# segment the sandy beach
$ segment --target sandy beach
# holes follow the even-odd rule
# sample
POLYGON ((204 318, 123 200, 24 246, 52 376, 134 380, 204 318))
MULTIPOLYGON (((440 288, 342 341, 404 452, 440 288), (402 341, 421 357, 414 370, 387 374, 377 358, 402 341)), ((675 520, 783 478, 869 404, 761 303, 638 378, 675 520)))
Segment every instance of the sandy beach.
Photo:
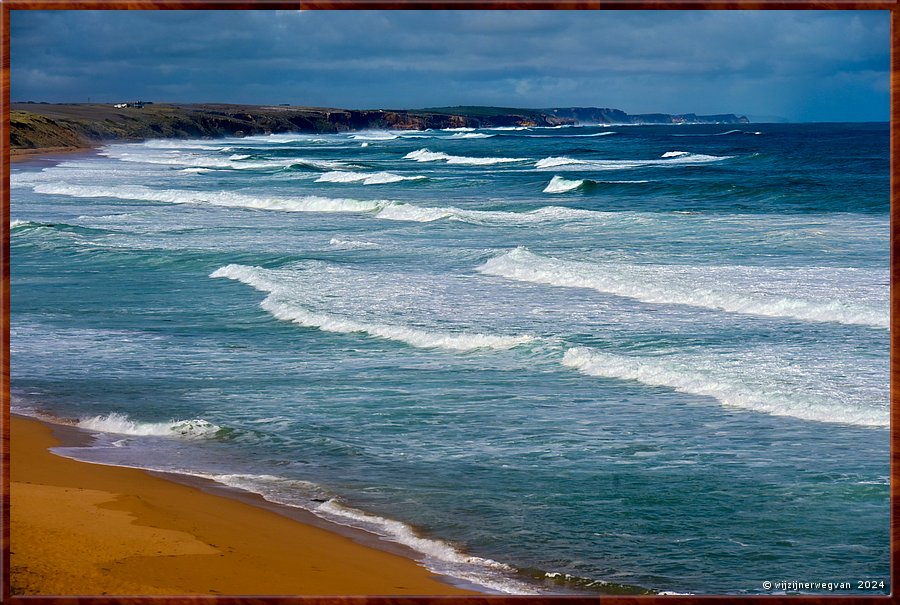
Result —
POLYGON ((53 158, 57 156, 72 155, 90 155, 96 151, 96 147, 50 147, 46 148, 40 148, 26 149, 18 148, 10 150, 10 162, 15 163, 22 163, 31 160, 47 157, 53 158))
POLYGON ((407 557, 361 544, 356 540, 234 498, 217 495, 140 470, 85 463, 58 456, 47 450, 60 444, 52 426, 32 419, 13 416, 10 424, 11 459, 11 594, 37 595, 210 594, 255 595, 269 594, 326 595, 454 595, 477 594, 447 584, 407 557))

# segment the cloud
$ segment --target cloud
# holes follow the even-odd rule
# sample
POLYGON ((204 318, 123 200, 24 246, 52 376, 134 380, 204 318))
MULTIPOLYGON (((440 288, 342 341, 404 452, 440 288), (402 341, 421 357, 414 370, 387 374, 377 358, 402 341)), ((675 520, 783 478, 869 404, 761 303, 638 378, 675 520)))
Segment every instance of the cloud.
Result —
POLYGON ((142 97, 163 101, 281 102, 348 107, 405 107, 480 103, 539 107, 575 105, 617 106, 629 112, 670 111, 771 113, 773 107, 796 119, 828 119, 812 100, 826 93, 863 103, 857 110, 871 119, 888 119, 889 13, 885 11, 178 11, 11 11, 12 98, 70 102, 105 95, 113 99, 142 97))

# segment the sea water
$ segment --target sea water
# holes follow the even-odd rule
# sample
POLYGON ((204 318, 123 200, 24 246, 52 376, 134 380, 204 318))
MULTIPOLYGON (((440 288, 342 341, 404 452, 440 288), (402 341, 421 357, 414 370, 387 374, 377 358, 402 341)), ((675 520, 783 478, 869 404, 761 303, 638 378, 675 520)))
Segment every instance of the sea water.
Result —
POLYGON ((277 135, 219 140, 165 141, 107 145, 96 156, 67 159, 51 167, 15 166, 11 176, 12 410, 74 420, 99 436, 93 447, 60 451, 83 459, 204 476, 411 546, 427 568, 503 593, 648 589, 662 592, 756 594, 786 591, 777 582, 847 582, 840 591, 889 592, 889 329, 889 161, 887 124, 730 125, 533 127, 277 135))

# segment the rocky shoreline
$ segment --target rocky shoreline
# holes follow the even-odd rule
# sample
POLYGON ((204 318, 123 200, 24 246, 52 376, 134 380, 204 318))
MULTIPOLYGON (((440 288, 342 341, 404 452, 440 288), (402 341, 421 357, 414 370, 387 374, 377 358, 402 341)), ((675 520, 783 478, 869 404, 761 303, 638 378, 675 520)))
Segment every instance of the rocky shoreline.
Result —
POLYGON ((285 106, 264 106, 213 104, 143 104, 139 106, 118 107, 108 104, 74 104, 12 103, 10 113, 10 150, 79 149, 110 141, 138 141, 153 138, 211 138, 293 132, 329 133, 375 129, 413 130, 515 126, 557 126, 581 122, 598 123, 664 124, 679 123, 746 123, 748 119, 729 114, 710 116, 657 114, 629 115, 619 110, 599 108, 520 109, 488 107, 456 107, 414 110, 355 110, 285 106))

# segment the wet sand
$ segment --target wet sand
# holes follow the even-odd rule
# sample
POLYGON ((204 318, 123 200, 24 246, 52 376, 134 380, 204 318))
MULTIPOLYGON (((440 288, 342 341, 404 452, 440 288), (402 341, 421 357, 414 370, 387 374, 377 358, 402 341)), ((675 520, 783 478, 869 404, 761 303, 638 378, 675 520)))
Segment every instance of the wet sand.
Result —
POLYGON ((479 594, 449 584, 406 556, 367 545, 349 535, 324 529, 325 522, 304 523, 277 512, 277 505, 254 506, 254 496, 228 497, 225 489, 205 489, 141 470, 79 462, 50 453, 49 448, 61 445, 52 425, 13 415, 10 427, 11 456, 10 586, 13 594, 38 595, 156 595, 221 594, 244 595, 454 595, 479 594))

